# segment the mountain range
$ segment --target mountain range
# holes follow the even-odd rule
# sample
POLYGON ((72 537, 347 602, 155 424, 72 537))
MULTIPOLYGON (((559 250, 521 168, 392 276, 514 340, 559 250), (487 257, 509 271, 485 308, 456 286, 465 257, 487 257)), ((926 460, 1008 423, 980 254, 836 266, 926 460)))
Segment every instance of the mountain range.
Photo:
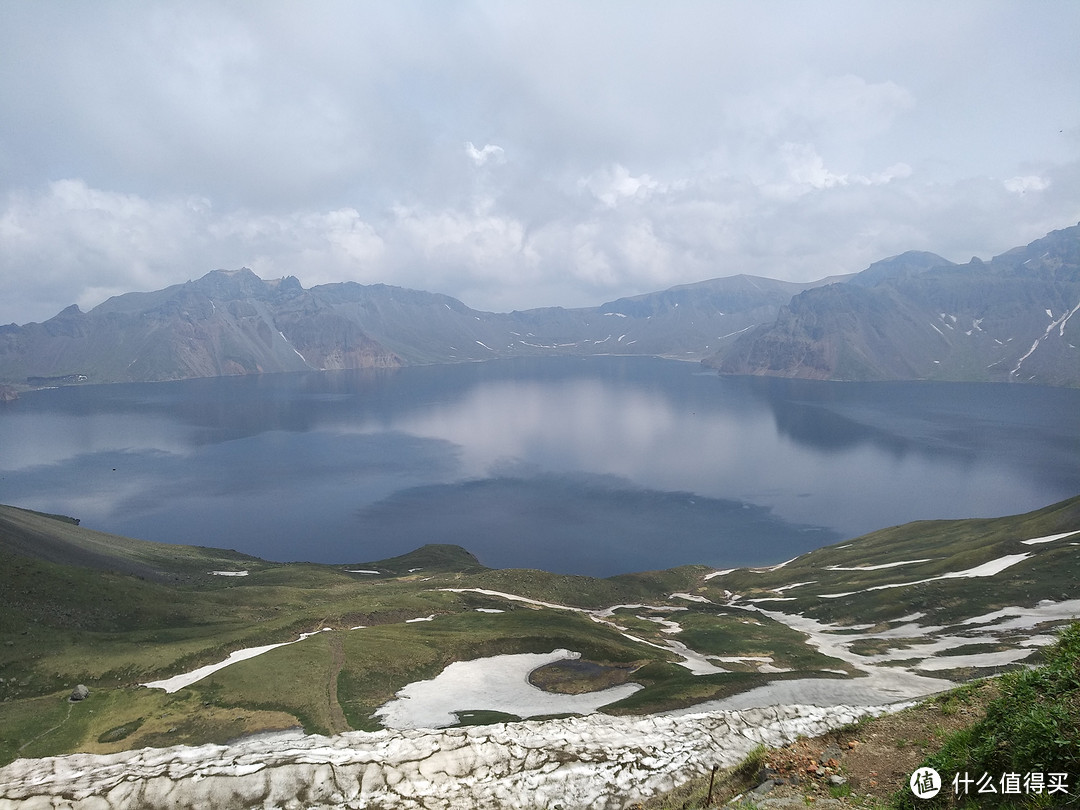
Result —
POLYGON ((74 304, 43 323, 0 326, 0 397, 10 397, 16 388, 67 384, 169 380, 222 375, 465 362, 520 356, 620 354, 654 355, 699 361, 724 373, 852 380, 914 379, 1024 382, 1080 386, 1080 361, 1072 318, 1080 307, 1080 225, 1060 230, 989 260, 956 264, 932 253, 908 252, 876 263, 859 273, 800 284, 742 274, 615 300, 590 309, 554 307, 499 313, 474 310, 450 296, 379 284, 336 283, 304 288, 295 276, 266 281, 247 269, 213 271, 198 279, 153 292, 118 295, 84 313, 74 304))
POLYGON ((1080 225, 1051 233, 1024 247, 1015 248, 987 262, 974 258, 966 264, 954 264, 932 253, 910 252, 876 263, 846 281, 801 292, 783 307, 775 321, 748 331, 705 362, 725 373, 761 374, 822 379, 869 380, 911 379, 1026 382, 1075 386, 1080 382, 1079 322, 1072 320, 1080 308, 1080 225))

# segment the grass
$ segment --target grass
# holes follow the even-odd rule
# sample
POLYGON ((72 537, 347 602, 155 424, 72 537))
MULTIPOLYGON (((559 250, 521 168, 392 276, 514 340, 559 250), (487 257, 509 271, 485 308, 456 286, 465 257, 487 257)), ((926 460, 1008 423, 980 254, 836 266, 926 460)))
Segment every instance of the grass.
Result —
POLYGON ((456 712, 459 721, 458 726, 488 725, 497 723, 514 722, 524 719, 519 716, 502 712, 490 710, 465 710, 456 712))
POLYGON ((631 664, 610 665, 578 660, 564 660, 550 663, 536 669, 529 673, 528 679, 531 684, 547 692, 562 694, 581 694, 604 689, 630 682, 637 667, 631 664))
MULTIPOLYGON (((921 807, 944 807, 952 804, 952 775, 966 773, 976 778, 989 773, 996 779, 1007 773, 1025 774, 1035 772, 1047 775, 1057 773, 1067 774, 1068 792, 1036 794, 1022 798, 997 794, 978 794, 978 805, 988 807, 1052 806, 1061 808, 1080 807, 1080 691, 1080 622, 1075 622, 1062 632, 1056 645, 1044 651, 1046 663, 1041 667, 1003 675, 998 680, 1000 695, 987 706, 984 718, 950 737, 924 764, 941 772, 945 788, 936 800, 920 802, 921 807)), ((894 808, 912 807, 912 797, 901 792, 894 800, 894 808)), ((963 687, 947 701, 963 701, 972 687, 963 687)))
POLYGON ((827 669, 846 669, 844 662, 822 654, 806 644, 806 636, 773 619, 758 615, 754 624, 745 623, 746 611, 695 605, 690 611, 671 615, 683 629, 678 639, 701 653, 728 656, 767 656, 773 658, 773 665, 779 668, 804 670, 827 669))
POLYGON ((320 633, 302 641, 273 650, 257 658, 239 662, 201 681, 195 691, 205 701, 221 707, 237 707, 286 713, 296 718, 309 734, 330 734, 332 725, 327 688, 331 674, 330 633, 320 633))
POLYGON ((1026 547, 1021 540, 1066 532, 1080 527, 1080 496, 1022 515, 985 519, 919 521, 885 529, 808 553, 775 571, 742 569, 708 581, 701 592, 718 600, 726 589, 747 596, 777 596, 770 589, 798 582, 814 583, 784 591, 784 596, 796 598, 784 606, 785 612, 801 612, 818 620, 842 625, 886 622, 917 611, 926 614, 922 622, 947 625, 971 616, 1010 605, 1033 605, 1041 599, 1062 600, 1080 598, 1080 558, 1067 543, 1026 547), (1034 556, 995 576, 992 592, 980 578, 953 578, 899 588, 867 589, 898 582, 916 582, 950 572, 969 569, 1005 555, 1037 552, 1034 556), (871 571, 868 567, 915 560, 927 561, 871 571), (856 592, 839 598, 821 599, 819 594, 856 592), (863 570, 829 570, 832 566, 863 570))
MULTIPOLYGON (((847 667, 806 644, 806 637, 765 615, 687 600, 666 600, 670 593, 689 592, 723 601, 725 589, 764 594, 781 585, 818 579, 818 584, 785 590, 784 596, 868 587, 895 577, 896 571, 827 571, 825 567, 935 557, 931 571, 969 567, 999 555, 1038 548, 1037 558, 996 577, 992 594, 980 580, 952 580, 831 600, 800 597, 783 608, 830 620, 874 623, 885 631, 902 615, 923 610, 929 618, 972 615, 1006 603, 1023 604, 1080 593, 1075 550, 1019 545, 1019 539, 1055 533, 1080 525, 1080 498, 1029 515, 990 521, 945 521, 899 527, 811 553, 774 572, 740 571, 705 581, 700 566, 600 579, 521 570, 486 570, 458 546, 429 546, 399 558, 347 566, 268 563, 233 552, 156 544, 92 533, 67 520, 0 506, 0 765, 19 755, 45 756, 78 750, 104 752, 148 745, 219 742, 254 731, 302 726, 310 732, 379 728, 371 714, 410 681, 434 677, 452 661, 509 653, 574 649, 597 668, 580 672, 549 669, 551 689, 585 689, 628 672, 645 688, 606 709, 615 715, 673 709, 725 697, 777 679, 812 676, 847 667), (611 619, 636 635, 660 645, 670 637, 657 623, 635 617, 651 615, 680 623, 679 641, 708 656, 767 656, 791 673, 761 674, 753 661, 723 666, 743 671, 697 676, 680 666, 669 652, 629 640, 613 627, 595 622, 581 612, 536 607, 476 592, 449 593, 444 588, 483 588, 584 609, 636 603, 678 605, 677 611, 619 610, 611 619), (232 666, 173 696, 135 685, 224 659, 234 649, 294 640, 299 632, 337 628, 232 666), (76 706, 65 698, 79 682, 90 685, 92 698, 76 706), (210 576, 208 570, 249 570, 243 579, 210 576), (347 574, 350 567, 380 570, 379 576, 347 574), (432 622, 405 621, 434 614, 432 622)), ((861 641, 856 649, 871 654, 919 640, 861 641)), ((463 723, 510 719, 472 706, 463 723)))
POLYGON ((68 691, 0 704, 0 762, 5 763, 19 757, 39 757, 74 751, 107 753, 147 746, 213 742, 222 743, 247 733, 265 729, 294 727, 297 721, 291 716, 269 712, 254 712, 205 705, 194 694, 168 695, 157 690, 127 688, 123 689, 93 690, 86 700, 76 703, 67 702, 68 691))
MULTIPOLYGON (((722 806, 728 801, 757 785, 757 776, 765 765, 768 752, 764 745, 757 745, 734 767, 727 769, 713 769, 708 775, 695 778, 678 788, 663 795, 655 797, 642 805, 633 805, 651 810, 700 810, 722 806)), ((751 800, 745 800, 738 805, 741 810, 754 810, 758 805, 751 800)))

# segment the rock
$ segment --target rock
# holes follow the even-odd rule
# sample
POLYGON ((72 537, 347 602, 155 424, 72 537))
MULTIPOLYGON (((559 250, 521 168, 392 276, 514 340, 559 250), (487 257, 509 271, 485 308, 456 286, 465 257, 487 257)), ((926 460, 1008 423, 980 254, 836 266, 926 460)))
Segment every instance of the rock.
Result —
POLYGON ((835 767, 836 763, 835 761, 840 759, 842 752, 839 748, 833 745, 831 745, 824 750, 819 759, 819 764, 835 767))
POLYGON ((777 780, 767 779, 752 790, 751 793, 758 795, 764 795, 771 791, 773 787, 780 783, 777 780))
POLYGON ((845 777, 833 774, 828 777, 828 782, 832 785, 837 786, 846 785, 848 780, 845 777))
POLYGON ((82 701, 88 697, 90 692, 87 686, 80 684, 74 688, 69 697, 69 701, 74 702, 82 701))

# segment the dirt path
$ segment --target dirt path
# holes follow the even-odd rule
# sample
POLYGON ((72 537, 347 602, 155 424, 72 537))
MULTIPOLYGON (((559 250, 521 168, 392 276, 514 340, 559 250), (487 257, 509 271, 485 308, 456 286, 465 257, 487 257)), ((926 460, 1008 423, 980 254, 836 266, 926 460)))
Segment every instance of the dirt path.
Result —
POLYGON ((38 740, 62 727, 70 717, 75 703, 69 701, 69 704, 67 712, 63 720, 55 726, 43 732, 25 743, 18 748, 19 753, 38 740))
POLYGON ((328 674, 327 687, 327 697, 329 712, 331 733, 336 734, 351 730, 338 700, 337 687, 338 677, 343 667, 345 660, 342 637, 337 633, 330 633, 329 638, 329 643, 332 659, 328 674))

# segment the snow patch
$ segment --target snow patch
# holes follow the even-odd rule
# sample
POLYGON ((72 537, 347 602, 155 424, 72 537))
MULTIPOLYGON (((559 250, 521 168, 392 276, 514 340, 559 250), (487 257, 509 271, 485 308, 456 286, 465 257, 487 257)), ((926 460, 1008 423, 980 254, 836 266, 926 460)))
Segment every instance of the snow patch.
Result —
POLYGON ((1029 545, 1034 545, 1048 543, 1077 534, 1080 534, 1080 530, 1052 535, 1021 541, 1022 544, 1029 545))
POLYGON ((241 797, 268 797, 252 800, 265 807, 301 807, 317 810, 346 807, 381 807, 389 810, 491 807, 556 807, 615 810, 665 791, 715 767, 732 767, 757 745, 780 747, 802 736, 813 736, 902 706, 835 706, 826 708, 798 705, 734 712, 658 717, 589 717, 449 729, 444 731, 355 732, 329 737, 290 732, 253 737, 227 746, 152 748, 105 755, 79 754, 38 760, 22 759, 0 769, 0 803, 21 806, 54 806, 50 797, 72 797, 71 806, 118 810, 128 797, 153 795, 162 807, 187 808, 236 806, 241 797))
POLYGON ((545 692, 529 683, 528 674, 539 667, 558 661, 580 659, 580 653, 557 649, 549 653, 505 655, 452 663, 433 679, 411 683, 397 692, 396 697, 378 709, 375 714, 386 727, 394 729, 440 728, 458 723, 457 713, 469 710, 499 711, 523 717, 564 713, 591 714, 602 706, 622 699, 643 688, 640 684, 625 684, 594 692, 572 695, 545 692))
POLYGON ((973 568, 916 581, 880 585, 849 592, 829 594, 820 594, 820 598, 836 598, 853 594, 916 585, 934 581, 957 578, 976 578, 993 576, 1010 567, 1031 557, 1031 552, 1012 555, 1006 555, 973 568))
POLYGON ((895 562, 876 565, 848 567, 840 566, 827 566, 825 570, 836 571, 868 571, 879 570, 908 565, 928 562, 935 558, 927 558, 916 560, 895 562))
POLYGON ((162 680, 140 684, 149 688, 161 688, 169 694, 191 685, 216 672, 238 662, 256 657, 277 648, 297 643, 330 628, 325 628, 321 631, 301 634, 299 638, 292 641, 243 649, 232 652, 224 661, 199 668, 193 671, 162 680))

